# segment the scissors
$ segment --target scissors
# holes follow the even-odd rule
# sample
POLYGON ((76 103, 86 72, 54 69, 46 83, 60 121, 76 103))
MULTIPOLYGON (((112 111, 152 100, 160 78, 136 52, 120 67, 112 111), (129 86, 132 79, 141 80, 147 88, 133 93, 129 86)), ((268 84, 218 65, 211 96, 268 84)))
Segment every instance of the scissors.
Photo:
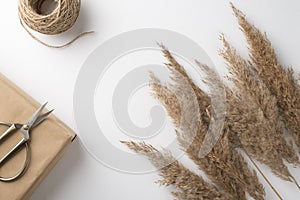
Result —
POLYGON ((30 160, 30 153, 29 144, 28 144, 30 140, 30 133, 33 128, 37 126, 45 120, 53 111, 53 110, 50 111, 42 115, 41 114, 41 113, 47 104, 48 103, 45 103, 31 116, 25 124, 21 124, 17 123, 12 124, 3 122, 0 122, 0 126, 7 126, 8 128, 0 137, 0 145, 6 137, 18 131, 22 132, 23 138, 23 139, 18 142, 0 161, 0 166, 14 155, 20 148, 25 146, 26 152, 26 159, 24 163, 23 167, 19 173, 12 177, 4 178, 5 177, 0 177, 0 181, 6 182, 10 182, 15 180, 21 177, 24 173, 28 167, 30 160))

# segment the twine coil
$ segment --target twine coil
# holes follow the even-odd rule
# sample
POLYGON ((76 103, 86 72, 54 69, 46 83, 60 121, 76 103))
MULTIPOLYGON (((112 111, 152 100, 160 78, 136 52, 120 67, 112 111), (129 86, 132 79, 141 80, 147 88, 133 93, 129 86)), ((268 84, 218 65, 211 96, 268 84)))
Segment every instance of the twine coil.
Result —
POLYGON ((67 46, 71 44, 82 36, 93 32, 86 32, 82 33, 75 38, 71 41, 66 44, 59 46, 54 46, 43 42, 37 38, 29 31, 27 27, 24 26, 23 22, 30 28, 40 33, 50 35, 54 35, 62 33, 70 29, 75 23, 79 15, 81 4, 81 0, 54 0, 58 5, 51 13, 46 15, 41 13, 41 6, 45 0, 19 0, 18 7, 19 16, 21 24, 28 33, 32 37, 39 42, 44 45, 53 48, 61 48, 67 46))

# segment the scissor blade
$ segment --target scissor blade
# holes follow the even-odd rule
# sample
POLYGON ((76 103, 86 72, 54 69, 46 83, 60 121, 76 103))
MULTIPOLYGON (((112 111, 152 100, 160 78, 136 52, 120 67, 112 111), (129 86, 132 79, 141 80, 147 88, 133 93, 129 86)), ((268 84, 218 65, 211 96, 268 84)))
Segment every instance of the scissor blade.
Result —
POLYGON ((27 125, 31 128, 38 118, 40 114, 43 110, 47 104, 47 102, 41 106, 32 116, 26 123, 26 125, 27 125))
POLYGON ((54 110, 54 109, 38 117, 34 123, 33 122, 32 128, 36 127, 37 126, 45 120, 54 110))

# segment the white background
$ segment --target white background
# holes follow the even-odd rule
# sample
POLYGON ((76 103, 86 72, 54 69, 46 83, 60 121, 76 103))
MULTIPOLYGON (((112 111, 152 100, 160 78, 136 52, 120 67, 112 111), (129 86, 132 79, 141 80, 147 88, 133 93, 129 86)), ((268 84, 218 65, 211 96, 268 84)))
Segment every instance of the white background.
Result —
MULTIPOLYGON (((40 102, 50 101, 49 108, 55 108, 55 114, 76 131, 72 108, 74 86, 79 69, 89 54, 99 45, 111 37, 126 31, 142 28, 162 28, 172 30, 184 34, 198 43, 206 51, 220 71, 224 71, 224 64, 222 59, 218 56, 217 51, 221 47, 221 43, 218 39, 219 33, 224 33, 230 41, 243 55, 247 55, 245 41, 238 27, 229 5, 229 1, 213 0, 208 1, 196 0, 153 0, 149 1, 137 0, 103 0, 99 1, 91 0, 83 0, 81 13, 78 22, 72 30, 59 36, 50 36, 36 35, 45 41, 54 44, 58 44, 66 42, 82 31, 89 30, 95 30, 95 34, 83 38, 67 48, 58 50, 44 47, 31 38, 20 25, 17 12, 17 0, 1 2, 0 11, 0 71, 40 102)), ((33 200, 98 199, 108 200, 129 199, 141 199, 145 200, 160 199, 173 199, 168 188, 160 187, 153 182, 159 178, 157 174, 137 175, 132 175, 120 173, 107 168, 96 162, 84 149, 77 139, 60 162, 43 182, 32 196, 33 200)), ((296 70, 300 71, 300 55, 299 51, 300 43, 300 3, 296 0, 285 1, 271 0, 253 0, 251 1, 232 1, 236 6, 245 12, 250 20, 267 33, 277 52, 280 60, 285 66, 293 65, 296 70)), ((291 184, 286 183, 265 172, 285 199, 298 199, 300 192, 291 184)), ((267 186, 266 187, 268 199, 277 199, 267 186)), ((300 182, 299 167, 294 173, 300 182)))

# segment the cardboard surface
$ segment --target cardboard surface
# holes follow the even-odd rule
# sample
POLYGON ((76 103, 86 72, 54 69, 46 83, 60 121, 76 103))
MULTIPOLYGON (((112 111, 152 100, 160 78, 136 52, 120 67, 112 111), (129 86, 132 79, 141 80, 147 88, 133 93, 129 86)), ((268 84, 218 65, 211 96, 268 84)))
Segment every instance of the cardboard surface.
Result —
MULTIPOLYGON (((42 123, 31 131, 31 139, 29 143, 31 154, 31 158, 29 166, 24 175, 19 179, 13 182, 6 183, 0 181, 0 200, 19 200, 28 199, 32 193, 61 157, 68 146, 76 136, 72 130, 70 129, 52 114, 42 123)), ((25 123, 29 117, 33 114, 40 105, 34 100, 20 89, 8 80, 7 78, 0 74, 0 122, 17 123, 25 123)), ((24 148, 15 155, 15 156, 0 167, 0 177, 9 177, 18 173, 24 164, 26 153, 24 148)), ((21 133, 16 132, 16 133, 7 138, 4 142, 0 143, 0 158, 2 158, 22 137, 21 133)), ((0 135, 9 127, 0 126, 0 135)))

